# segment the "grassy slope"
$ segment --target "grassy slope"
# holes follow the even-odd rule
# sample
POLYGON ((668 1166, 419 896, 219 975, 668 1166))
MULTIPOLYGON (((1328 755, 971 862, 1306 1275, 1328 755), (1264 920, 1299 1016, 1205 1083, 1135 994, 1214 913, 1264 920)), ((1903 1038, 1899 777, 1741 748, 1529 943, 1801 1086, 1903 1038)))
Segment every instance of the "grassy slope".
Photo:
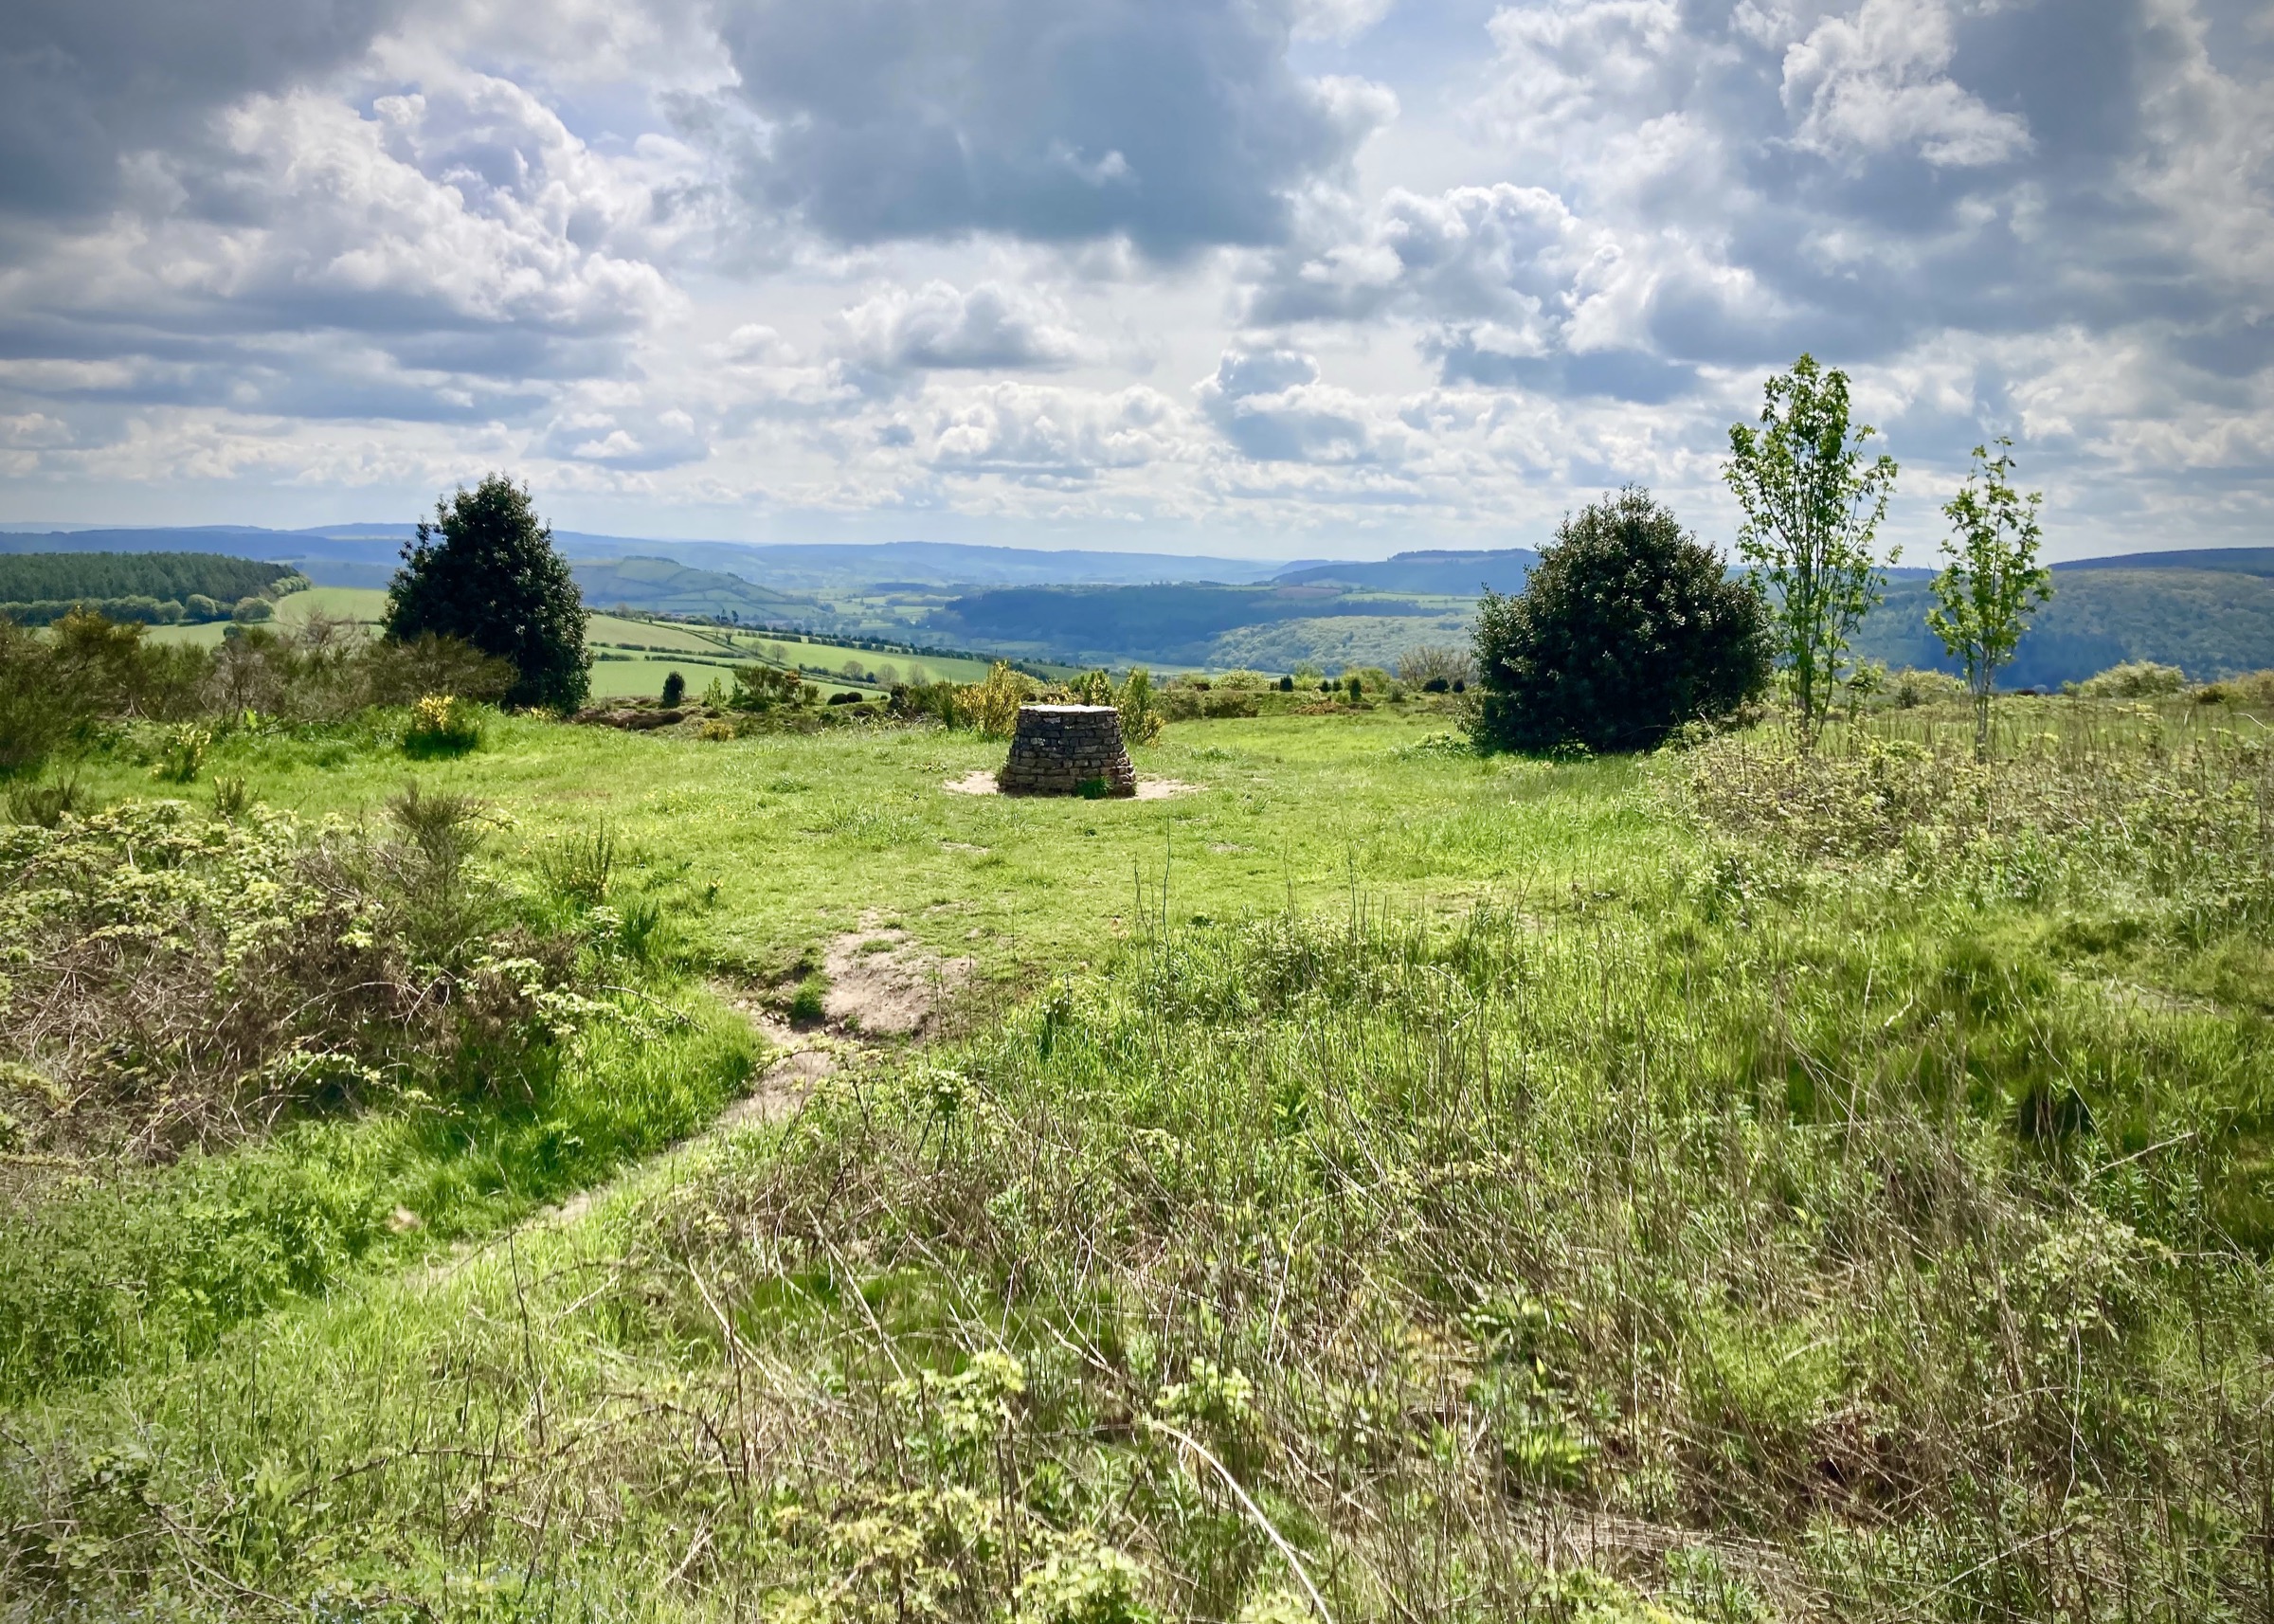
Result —
MULTIPOLYGON (((35 1531, 23 1617, 79 1589, 100 1615, 161 1574, 179 1615, 255 1615, 322 1587, 341 1616, 740 1617, 827 1590, 840 1617, 964 1616, 1038 1598, 1055 1530, 1085 1527, 1140 1561, 1156 1608, 1212 1618, 1294 1588, 1258 1517, 1290 1541, 1343 1616, 1643 1618, 1612 1569, 1683 1617, 2255 1616, 2252 1507, 2271 1467, 2260 1430, 2265 1271, 2206 1223, 2247 1209, 2226 1148, 2265 1129, 2266 963, 2244 940, 2169 928, 2132 892, 1833 883, 1704 848, 1658 796, 1666 764, 1490 765, 1409 749, 1435 724, 1381 711, 1359 717, 1182 724, 1139 767, 1208 786, 1189 799, 1136 804, 967 801, 938 789, 1001 750, 929 732, 697 744, 506 723, 486 753, 421 774, 492 797, 528 842, 606 817, 657 865, 721 889, 680 922, 696 960, 762 962, 880 913, 1035 998, 960 1045, 843 1079, 784 1138, 761 1130, 633 1180, 619 1200, 443 1272, 361 1276, 331 1301, 241 1328, 220 1352, 13 1415, 0 1465, 0 1519, 35 1531), (2053 1155, 2016 1144, 2013 1110, 2048 1076, 2084 1091, 2094 1127, 2053 1155), (1206 1443, 1254 1493, 1253 1516, 1162 1425, 1206 1443), (1026 1392, 1007 1396, 981 1354, 1016 1358, 1026 1392), (1138 886, 1171 938, 1138 930, 1138 886)), ((379 751, 224 744, 262 798, 316 812, 363 806, 406 770, 379 751)), ((1052 1571, 1110 1589, 1111 1565, 1074 1541, 1052 1571)))

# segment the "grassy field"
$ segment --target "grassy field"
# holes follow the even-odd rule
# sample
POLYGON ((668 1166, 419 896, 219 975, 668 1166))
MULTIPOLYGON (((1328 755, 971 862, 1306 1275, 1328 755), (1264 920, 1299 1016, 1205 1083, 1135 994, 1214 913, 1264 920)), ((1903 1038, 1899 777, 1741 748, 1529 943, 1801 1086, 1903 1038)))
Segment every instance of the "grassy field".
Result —
POLYGON ((773 663, 823 668, 839 674, 848 662, 857 665, 863 673, 875 673, 888 687, 894 680, 912 682, 951 681, 968 684, 985 679, 988 661, 932 656, 911 656, 814 641, 799 642, 759 633, 736 634, 736 644, 756 652, 773 663))
MULTIPOLYGON (((276 603, 275 622, 280 628, 304 625, 311 613, 318 611, 337 619, 375 625, 384 610, 386 592, 372 588, 321 586, 285 595, 276 603)), ((225 621, 192 624, 151 626, 145 635, 152 641, 210 648, 220 643, 230 623, 225 621)))
MULTIPOLYGON (((1697 1624, 1832 1618, 2259 1619, 2274 1602, 2274 775, 2259 722, 2226 706, 2009 705, 1994 768, 1972 765, 1962 713, 1916 711, 1841 730, 1814 763, 1764 733, 1682 755, 1561 765, 1471 757, 1419 709, 1176 724, 1137 767, 1187 790, 1145 802, 1020 802, 950 792, 1002 747, 927 729, 708 742, 496 718, 475 754, 413 764, 385 725, 217 737, 203 768, 304 830, 374 825, 406 776, 490 808, 480 874, 587 945, 583 1014, 508 1087, 395 1089, 177 1160, 22 1182, 0 1265, 0 1617, 473 1619, 1480 1619, 1697 1624), (781 1022, 857 981, 871 953, 927 972, 940 1018, 913 1038, 781 1022), (789 1049, 834 1061, 796 1087, 767 1068, 789 1049)), ((147 802, 155 743, 130 732, 81 767, 95 802, 147 802)))

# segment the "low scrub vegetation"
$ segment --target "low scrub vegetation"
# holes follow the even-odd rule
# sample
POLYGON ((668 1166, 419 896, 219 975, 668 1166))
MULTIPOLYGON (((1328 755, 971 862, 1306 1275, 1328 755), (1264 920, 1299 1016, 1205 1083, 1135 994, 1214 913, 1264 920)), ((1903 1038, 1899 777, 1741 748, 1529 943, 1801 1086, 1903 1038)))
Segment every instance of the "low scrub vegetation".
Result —
MULTIPOLYGON (((113 623, 100 615, 74 611, 39 635, 0 621, 0 777, 36 775, 52 756, 84 750, 121 722, 153 721, 209 729, 262 718, 303 724, 345 722, 375 708, 408 708, 429 698, 454 709, 454 738, 478 726, 473 707, 507 693, 513 668, 453 640, 427 635, 402 641, 372 639, 350 623, 319 615, 288 631, 254 626, 236 629, 214 649, 151 642, 140 624, 113 623)), ((409 733, 424 737, 415 719, 409 733)))

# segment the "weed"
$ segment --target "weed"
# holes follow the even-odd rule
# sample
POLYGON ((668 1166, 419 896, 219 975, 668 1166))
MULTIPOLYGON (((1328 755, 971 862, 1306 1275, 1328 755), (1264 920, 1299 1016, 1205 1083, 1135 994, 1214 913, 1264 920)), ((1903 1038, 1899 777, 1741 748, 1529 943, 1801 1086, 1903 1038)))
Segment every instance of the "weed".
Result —
POLYGON ((555 900, 578 910, 598 907, 605 901, 620 855, 616 836, 605 822, 590 831, 563 835, 539 850, 536 864, 546 889, 555 900))
POLYGON ((249 796, 246 782, 243 776, 217 776, 212 782, 212 808, 214 817, 225 820, 233 820, 243 815, 249 803, 249 796))

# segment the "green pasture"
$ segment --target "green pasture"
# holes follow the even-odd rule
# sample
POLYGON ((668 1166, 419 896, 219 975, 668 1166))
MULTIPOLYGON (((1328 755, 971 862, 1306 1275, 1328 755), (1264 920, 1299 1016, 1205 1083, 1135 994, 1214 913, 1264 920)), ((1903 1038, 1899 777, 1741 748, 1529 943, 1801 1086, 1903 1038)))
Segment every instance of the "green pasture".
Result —
MULTIPOLYGON (((798 951, 878 912, 941 950, 973 955, 1015 987, 1066 955, 1092 957, 1135 927, 1140 885, 1156 911, 1164 875, 1173 916, 1225 917, 1294 904, 1308 909, 1350 894, 1453 902, 1491 890, 1560 884, 1568 874, 1631 859, 1648 826, 1600 785, 1631 768, 1573 769, 1478 759, 1428 746, 1451 729, 1442 713, 1387 706, 1329 720, 1286 717, 1177 724, 1159 745, 1132 751, 1140 774, 1189 786, 1169 800, 1023 800, 953 793, 946 785, 1002 765, 1005 746, 966 733, 893 727, 713 742, 507 718, 491 723, 487 748, 453 762, 409 763, 386 731, 310 730, 305 735, 231 733, 216 739, 205 773, 244 780, 254 800, 310 818, 367 816, 407 780, 481 797, 507 822, 500 848, 524 859, 561 836, 610 830, 638 862, 719 886, 715 906, 683 923, 695 954, 735 964, 798 951)), ((147 770, 99 758, 81 770, 96 798, 153 794, 147 770)), ((623 669, 659 677, 669 666, 596 662, 595 678, 623 669)), ((679 663, 697 693, 699 669, 679 663)))

